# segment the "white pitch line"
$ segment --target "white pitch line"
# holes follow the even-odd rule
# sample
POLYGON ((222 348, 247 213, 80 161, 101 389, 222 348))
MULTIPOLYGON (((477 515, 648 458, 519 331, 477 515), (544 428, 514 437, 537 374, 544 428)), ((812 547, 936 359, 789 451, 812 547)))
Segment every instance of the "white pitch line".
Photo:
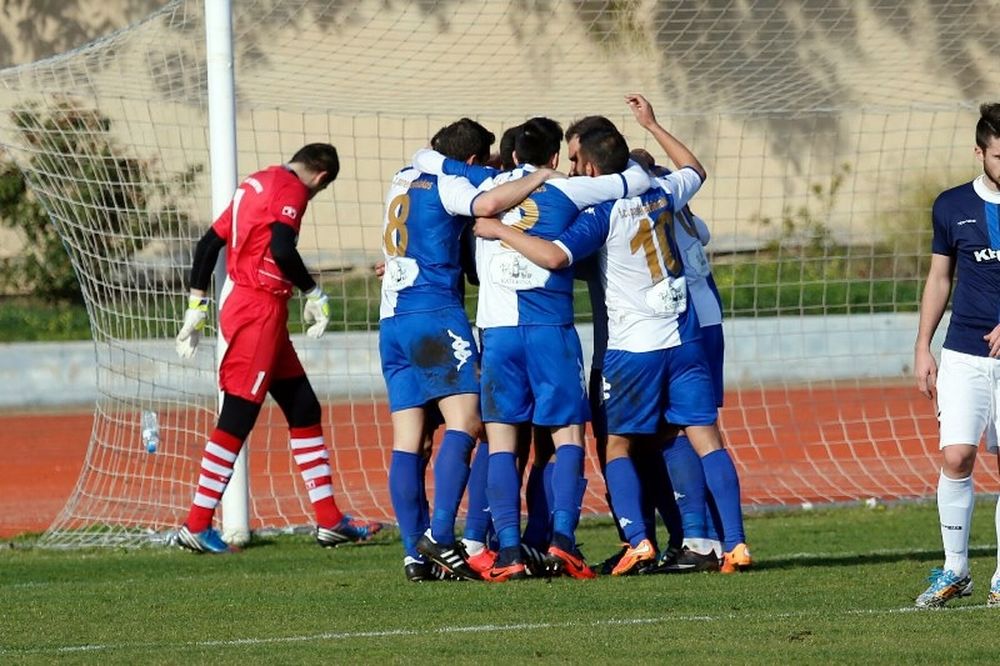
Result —
MULTIPOLYGON (((745 618, 746 614, 731 613, 723 615, 688 615, 606 620, 587 622, 558 622, 448 626, 430 629, 399 629, 353 632, 325 632, 305 635, 270 637, 252 637, 222 640, 194 641, 172 644, 176 648, 233 647, 309 642, 314 641, 336 641, 369 638, 383 638, 476 633, 514 632, 569 628, 647 625, 674 622, 705 622, 728 621, 745 618)), ((810 611, 764 614, 754 612, 753 617, 758 620, 781 619, 827 615, 891 615, 918 612, 951 613, 987 609, 985 604, 927 610, 910 607, 883 609, 854 609, 831 614, 820 611, 810 611)), ((158 649, 172 646, 161 643, 150 642, 146 643, 111 643, 53 647, 24 650, 0 648, 0 656, 21 656, 125 650, 158 649)))

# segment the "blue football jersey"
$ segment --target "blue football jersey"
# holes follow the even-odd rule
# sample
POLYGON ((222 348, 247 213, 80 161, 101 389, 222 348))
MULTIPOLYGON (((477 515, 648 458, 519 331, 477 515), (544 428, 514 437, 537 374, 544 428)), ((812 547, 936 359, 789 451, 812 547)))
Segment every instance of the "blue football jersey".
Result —
POLYGON ((952 314, 944 344, 945 348, 964 353, 987 357, 989 350, 984 338, 1000 321, 1000 194, 986 187, 984 175, 973 181, 943 192, 935 201, 932 211, 933 230, 932 253, 951 257, 955 263, 955 284, 952 296, 952 314))
POLYGON ((381 320, 398 314, 433 310, 462 304, 459 286, 461 278, 461 233, 471 214, 473 201, 479 192, 467 179, 457 177, 427 175, 409 166, 396 174, 386 198, 382 245, 386 268, 382 283, 380 313, 381 320))
MULTIPOLYGON (((480 328, 525 325, 568 325, 573 323, 573 288, 574 270, 570 268, 551 271, 539 267, 501 241, 481 239, 477 245, 477 265, 481 286, 476 322, 480 328)), ((651 181, 638 165, 633 165, 624 173, 594 178, 582 177, 551 179, 539 187, 520 204, 506 213, 501 220, 522 232, 548 240, 555 240, 570 226, 583 208, 601 202, 646 191, 651 181)), ((531 165, 500 174, 479 187, 491 187, 534 171, 531 165)))

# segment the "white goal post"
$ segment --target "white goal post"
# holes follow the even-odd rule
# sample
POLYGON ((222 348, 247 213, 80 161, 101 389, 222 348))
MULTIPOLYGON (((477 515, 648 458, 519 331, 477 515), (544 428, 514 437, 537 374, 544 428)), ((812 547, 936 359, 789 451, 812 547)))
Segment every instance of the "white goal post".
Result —
MULTIPOLYGON (((387 484, 391 431, 378 358, 378 284, 370 268, 380 251, 383 194, 392 176, 438 128, 461 116, 474 117, 496 133, 539 114, 564 124, 589 114, 607 115, 631 143, 665 159, 629 114, 622 95, 637 91, 648 96, 660 121, 691 146, 711 174, 692 206, 713 230, 708 252, 725 305, 727 396, 720 423, 742 479, 745 504, 756 506, 925 497, 937 481, 937 435, 933 407, 916 393, 909 376, 919 294, 930 256, 929 205, 937 191, 975 177, 974 132, 978 104, 1000 87, 1000 33, 986 3, 969 0, 662 2, 651 0, 490 0, 386 3, 381 0, 242 0, 232 5, 221 0, 173 0, 145 20, 74 51, 0 73, 0 148, 22 171, 65 245, 86 299, 99 375, 91 439, 76 489, 41 542, 54 547, 150 543, 164 541, 189 509, 202 448, 217 416, 216 351, 204 344, 190 362, 173 354, 194 244, 231 196, 239 176, 286 160, 305 142, 326 141, 338 146, 343 170, 334 185, 310 203, 298 245, 335 307, 329 334, 317 342, 302 335, 300 300, 292 300, 290 332, 321 401, 337 501, 344 509, 371 519, 392 520, 387 484), (162 439, 154 454, 141 445, 140 422, 144 410, 158 413, 162 439)), ((222 512, 226 537, 241 542, 252 531, 301 529, 311 523, 311 507, 289 450, 287 429, 279 409, 266 405, 246 446, 248 491, 230 488, 222 512)), ((604 512, 603 485, 591 452, 586 512, 604 512)), ((589 348, 591 324, 581 288, 577 328, 589 348)), ((217 317, 212 314, 205 334, 215 335, 217 317)), ((976 481, 995 485, 995 471, 976 481)))
MULTIPOLYGON (((220 216, 230 202, 237 185, 236 111, 231 0, 218 0, 205 3, 206 60, 212 197, 212 219, 220 216)), ((245 447, 237 457, 231 478, 222 499, 222 537, 228 544, 239 546, 246 545, 250 540, 249 488, 248 481, 247 452, 245 447)), ((216 303, 221 307, 223 289, 221 285, 226 280, 223 251, 215 274, 216 290, 216 303)), ((220 334, 217 338, 218 351, 217 358, 221 360, 225 344, 220 334)), ((222 398, 220 391, 220 411, 222 398)))

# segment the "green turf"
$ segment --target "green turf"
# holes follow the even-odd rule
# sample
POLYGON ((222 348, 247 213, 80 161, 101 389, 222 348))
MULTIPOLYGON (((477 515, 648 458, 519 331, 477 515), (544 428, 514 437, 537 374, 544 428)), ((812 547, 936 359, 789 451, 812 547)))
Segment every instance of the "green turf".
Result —
MULTIPOLYGON (((936 513, 932 505, 910 505, 886 509, 842 509, 752 517, 747 526, 757 563, 753 572, 734 576, 712 574, 504 583, 408 583, 402 578, 400 546, 390 535, 373 544, 322 550, 304 537, 282 537, 265 541, 236 555, 212 557, 165 549, 59 552, 28 549, 24 541, 0 552, 0 662, 159 663, 287 663, 416 662, 511 663, 523 661, 567 663, 775 663, 970 663, 995 661, 996 626, 1000 611, 983 607, 994 564, 992 504, 981 504, 975 516, 973 564, 976 594, 944 611, 910 612, 913 597, 925 587, 924 577, 940 557, 936 513)), ((580 534, 585 552, 595 561, 611 553, 617 545, 609 522, 587 522, 580 534)))

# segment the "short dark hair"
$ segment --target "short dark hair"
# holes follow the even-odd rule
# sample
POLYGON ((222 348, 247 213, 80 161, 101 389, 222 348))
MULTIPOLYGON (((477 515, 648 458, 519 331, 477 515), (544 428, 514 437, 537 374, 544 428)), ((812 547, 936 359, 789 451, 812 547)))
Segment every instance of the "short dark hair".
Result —
POLYGON ((976 126, 976 143, 979 148, 985 149, 992 138, 1000 138, 1000 103, 985 103, 980 106, 981 116, 976 126))
POLYGON ((525 122, 521 127, 521 131, 515 137, 515 151, 519 160, 523 163, 539 166, 545 166, 551 158, 559 152, 562 138, 562 129, 558 122, 549 118, 541 117, 535 117, 525 122))
POLYGON ((580 158, 592 163, 600 170, 601 174, 619 173, 626 168, 629 158, 629 150, 624 136, 616 130, 600 129, 592 129, 580 135, 579 140, 580 144, 579 153, 580 158))
POLYGON ((431 147, 448 157, 462 161, 466 161, 470 156, 474 156, 477 163, 484 163, 489 159, 491 147, 495 140, 495 135, 477 122, 467 117, 462 118, 440 129, 431 139, 431 147))
POLYGON ((516 165, 513 159, 513 153, 515 149, 515 139, 522 126, 519 125, 508 128, 502 135, 499 144, 500 168, 506 171, 513 169, 516 165))
POLYGON ((338 154, 336 149, 333 145, 326 143, 311 143, 300 148, 292 157, 290 162, 301 164, 314 173, 326 172, 327 176, 323 184, 329 183, 335 180, 339 173, 340 167, 338 154))
POLYGON ((614 123, 606 117, 599 115, 591 115, 579 119, 572 122, 566 130, 564 137, 567 142, 571 140, 574 136, 580 136, 592 130, 600 129, 618 131, 614 123))

